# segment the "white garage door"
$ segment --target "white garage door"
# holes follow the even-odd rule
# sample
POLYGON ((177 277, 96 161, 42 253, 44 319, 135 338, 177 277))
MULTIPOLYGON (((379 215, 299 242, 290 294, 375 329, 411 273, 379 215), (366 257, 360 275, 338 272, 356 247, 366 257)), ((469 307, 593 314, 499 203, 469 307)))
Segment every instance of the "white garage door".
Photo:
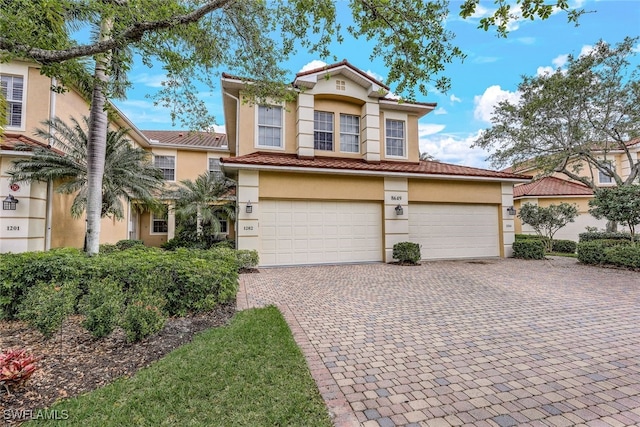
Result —
POLYGON ((382 216, 381 205, 377 203, 351 202, 260 200, 261 219, 259 224, 261 238, 260 265, 282 265, 382 261, 382 216))
POLYGON ((422 259, 444 259, 486 257, 499 256, 499 241, 498 210, 497 206, 483 205, 448 204, 410 204, 409 209, 409 241, 421 244, 421 251, 422 259))

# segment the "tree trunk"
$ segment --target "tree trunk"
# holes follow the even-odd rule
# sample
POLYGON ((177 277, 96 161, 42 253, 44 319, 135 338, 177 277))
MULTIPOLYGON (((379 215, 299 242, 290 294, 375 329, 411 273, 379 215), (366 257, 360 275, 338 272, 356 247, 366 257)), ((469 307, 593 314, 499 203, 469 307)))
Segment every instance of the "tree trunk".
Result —
MULTIPOLYGON (((107 71, 110 59, 109 54, 101 54, 95 56, 95 64, 92 99, 91 101, 89 138, 87 149, 87 238, 86 251, 90 256, 99 253, 101 217, 102 209, 102 188, 106 150, 106 141, 108 126, 108 117, 105 109, 106 99, 104 92, 109 81, 107 71)), ((112 18, 107 18, 102 21, 100 28, 100 40, 109 39, 112 26, 112 18)))

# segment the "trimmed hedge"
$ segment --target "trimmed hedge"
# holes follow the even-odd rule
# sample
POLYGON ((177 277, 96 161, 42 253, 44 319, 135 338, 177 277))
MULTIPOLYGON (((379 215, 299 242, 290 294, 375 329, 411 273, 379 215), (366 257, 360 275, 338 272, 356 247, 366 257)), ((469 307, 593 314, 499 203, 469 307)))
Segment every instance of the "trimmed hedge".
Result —
POLYGON ((552 245, 552 252, 572 254, 576 253, 577 244, 576 242, 569 240, 553 240, 552 245))
POLYGON ((513 254, 514 258, 529 259, 544 259, 545 253, 545 245, 542 239, 523 239, 517 240, 513 243, 513 254))
POLYGON ((582 242, 577 245, 577 257, 579 261, 585 264, 598 265, 604 263, 605 259, 604 247, 601 241, 585 241, 587 242, 582 242))
POLYGON ((599 240, 631 240, 631 236, 629 233, 615 232, 587 232, 579 234, 579 242, 585 242, 599 240))
POLYGON ((606 240, 599 240, 583 242, 578 244, 577 249, 578 257, 579 261, 585 264, 596 265, 608 264, 617 266, 633 268, 640 268, 640 245, 631 242, 627 240, 614 240, 608 239, 606 240))
POLYGON ((605 253, 606 263, 618 266, 640 269, 640 245, 636 244, 637 245, 620 245, 611 247, 605 249, 605 253))
POLYGON ((392 255, 393 259, 398 259, 402 263, 417 264, 421 258, 420 245, 416 243, 410 242, 401 242, 394 244, 392 255))

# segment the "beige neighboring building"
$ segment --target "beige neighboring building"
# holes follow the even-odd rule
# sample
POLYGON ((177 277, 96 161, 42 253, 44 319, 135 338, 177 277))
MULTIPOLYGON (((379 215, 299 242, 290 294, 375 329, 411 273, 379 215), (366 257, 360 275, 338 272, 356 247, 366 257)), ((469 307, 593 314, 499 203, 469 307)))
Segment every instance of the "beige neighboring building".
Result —
POLYGON ((514 238, 514 216, 507 212, 513 205, 513 185, 528 182, 529 176, 419 160, 418 120, 437 107, 432 103, 403 102, 390 98, 388 87, 346 61, 297 74, 292 85, 298 98, 289 104, 254 105, 243 101, 243 91, 247 81, 223 73, 222 83, 226 129, 231 157, 222 159, 224 171, 237 179, 237 245, 239 249, 254 249, 259 252, 261 265, 281 265, 391 261, 394 243, 409 241, 421 244, 422 259, 497 257, 511 257, 514 238))

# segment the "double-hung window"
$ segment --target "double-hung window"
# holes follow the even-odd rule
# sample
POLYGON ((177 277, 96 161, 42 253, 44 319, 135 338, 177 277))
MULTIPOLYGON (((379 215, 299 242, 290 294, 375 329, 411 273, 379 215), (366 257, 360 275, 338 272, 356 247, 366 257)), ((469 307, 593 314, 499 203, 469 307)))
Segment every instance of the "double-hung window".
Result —
POLYGON ((386 156, 399 157, 405 157, 405 122, 401 120, 386 119, 386 156))
POLYGON ((6 115, 8 127, 22 127, 24 104, 24 78, 20 76, 0 75, 0 89, 7 102, 7 108, 6 115))
POLYGON ((152 233, 157 234, 164 234, 168 232, 167 210, 163 213, 155 213, 155 212, 151 214, 152 229, 152 233))
POLYGON ((221 166, 220 159, 216 158, 209 158, 209 168, 208 166, 209 173, 214 175, 219 178, 223 176, 221 166))
MULTIPOLYGON (((613 183, 613 178, 610 176, 606 174, 601 170, 599 170, 599 174, 598 178, 600 184, 609 184, 613 183)), ((613 162, 609 160, 605 161, 601 162, 603 163, 611 169, 613 169, 613 162)))
POLYGON ((163 176, 165 180, 170 181, 175 181, 175 156, 171 156, 155 155, 154 158, 155 166, 162 170, 163 176))
POLYGON ((283 110, 281 106, 260 105, 258 108, 258 127, 257 144, 258 146, 274 148, 283 148, 283 143, 282 131, 283 123, 283 110))
POLYGON ((343 152, 358 153, 360 150, 360 120, 359 116, 346 114, 340 114, 340 150, 343 152))
POLYGON ((334 114, 329 112, 314 111, 314 149, 319 150, 333 151, 333 136, 334 126, 333 122, 334 114))

